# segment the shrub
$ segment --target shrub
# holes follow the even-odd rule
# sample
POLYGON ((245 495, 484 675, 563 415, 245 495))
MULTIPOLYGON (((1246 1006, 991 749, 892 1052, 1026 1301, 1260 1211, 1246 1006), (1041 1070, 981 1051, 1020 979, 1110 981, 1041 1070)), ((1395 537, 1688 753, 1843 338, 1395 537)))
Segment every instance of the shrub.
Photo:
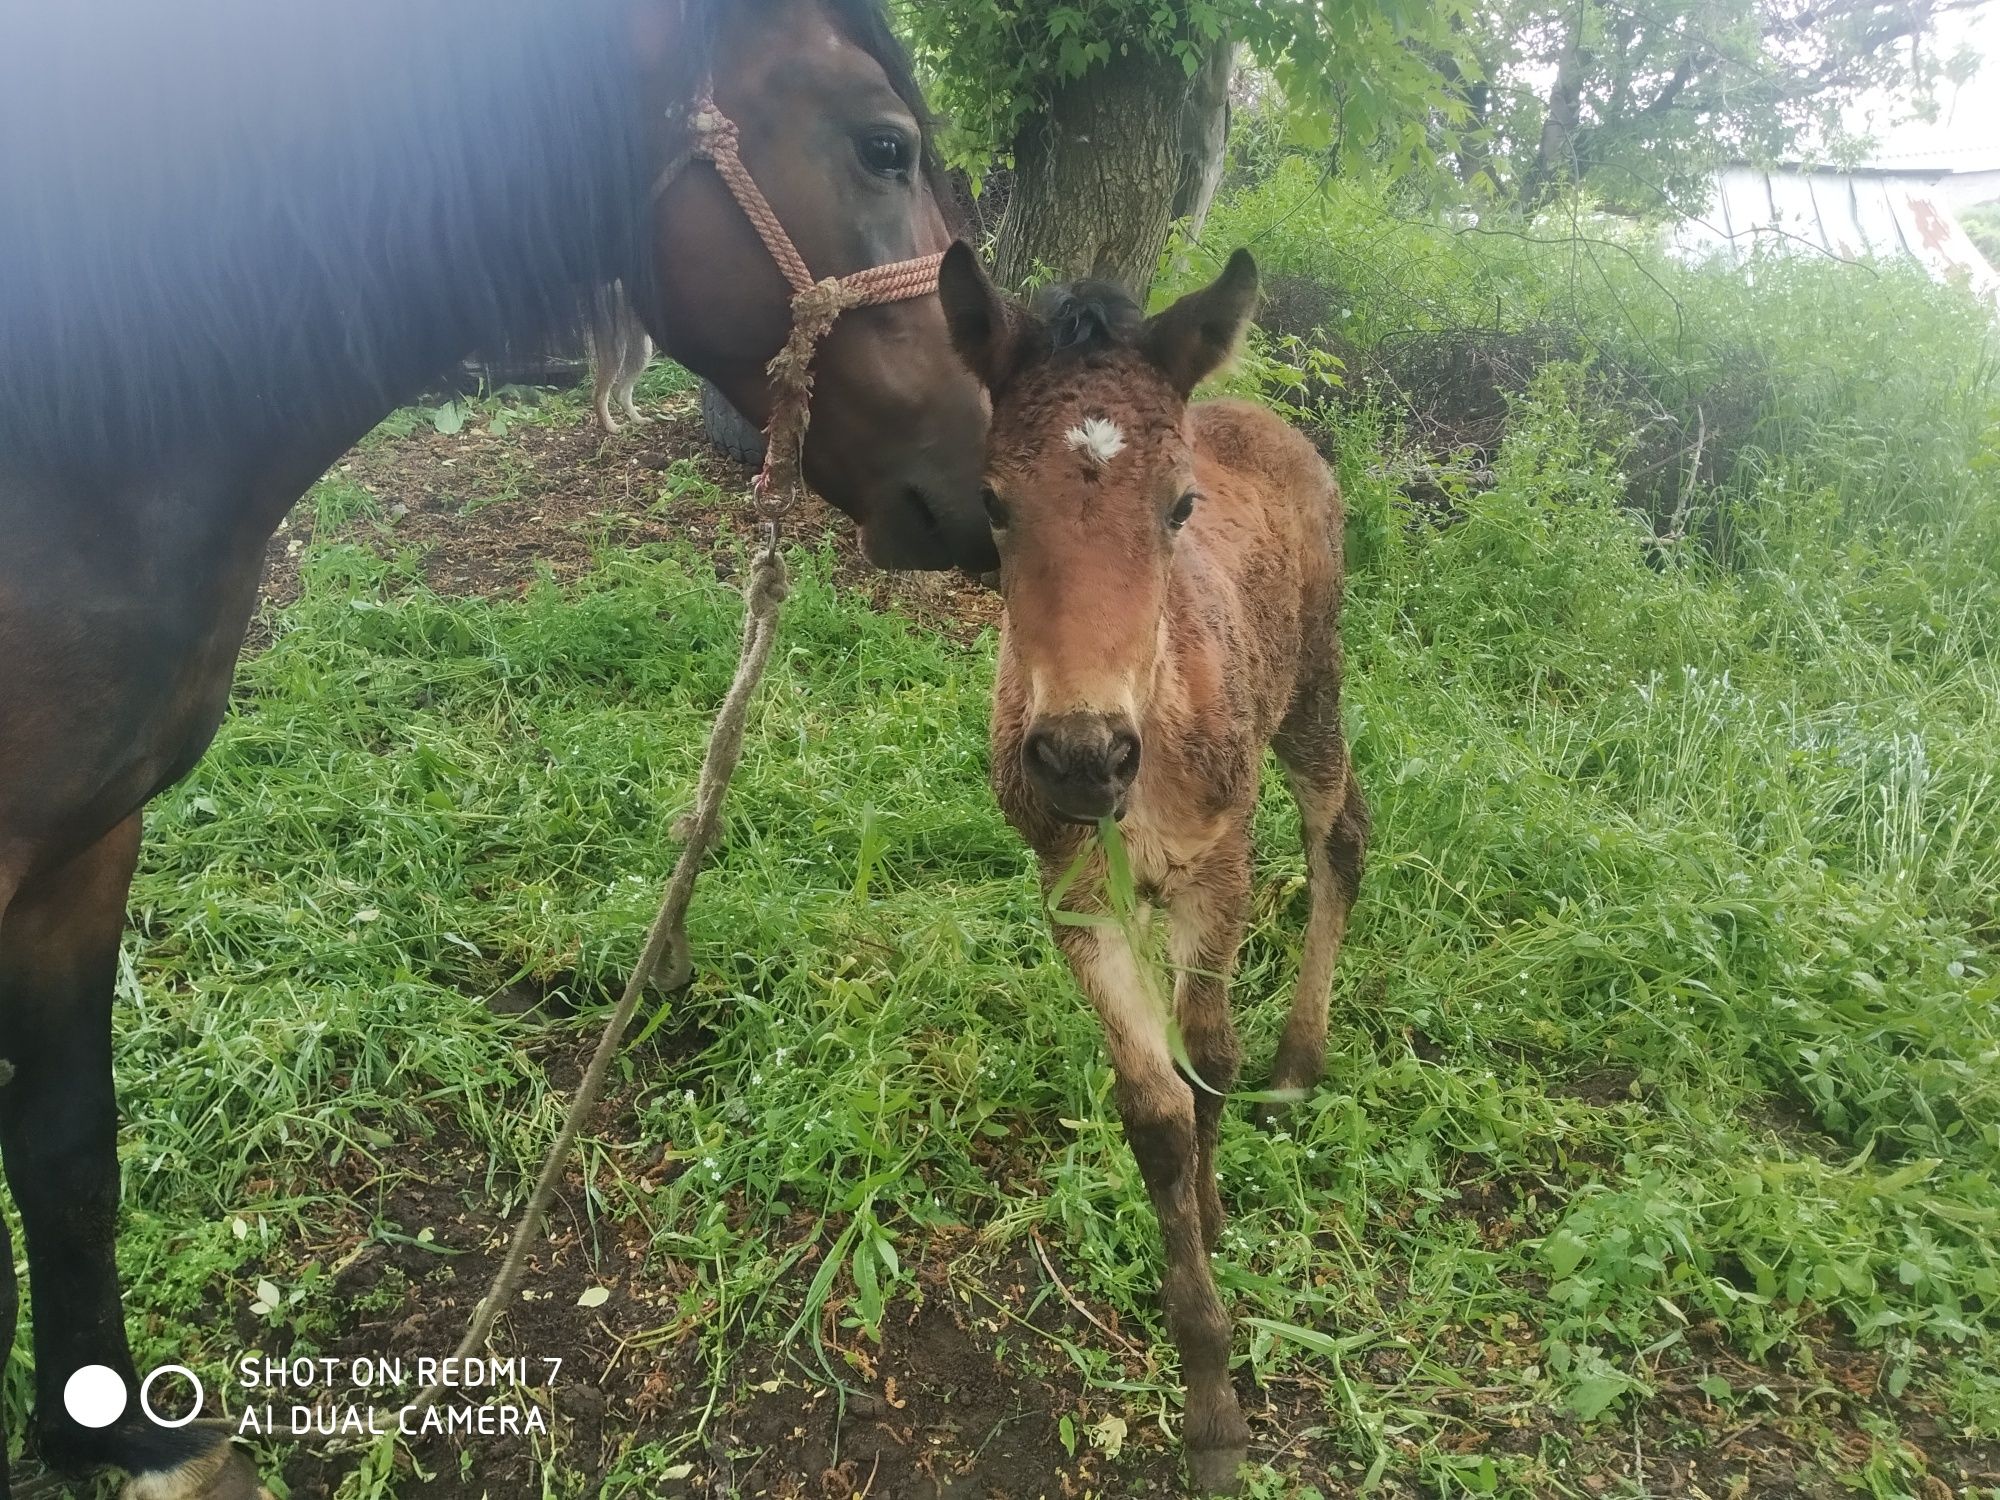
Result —
MULTIPOLYGON (((1678 263, 1644 230, 1604 217, 1573 226, 1406 216, 1365 190, 1320 179, 1306 162, 1285 161, 1263 182, 1218 202, 1204 238, 1211 247, 1252 246, 1268 277, 1270 328, 1335 355, 1347 369, 1338 404, 1380 403, 1429 466, 1452 460, 1473 471, 1492 465, 1509 406, 1552 361, 1583 366, 1589 376, 1570 379, 1573 398, 1593 409, 1617 452, 1628 499, 1663 534, 1697 534, 1724 556, 1791 536, 1792 522, 1767 508, 1806 493, 1843 536, 1915 534, 1991 542, 2000 463, 2000 340, 1984 312, 1959 289, 1933 285, 1916 266, 1768 256, 1740 268, 1678 263)), ((1206 273, 1205 255, 1170 252, 1169 294, 1206 273)))

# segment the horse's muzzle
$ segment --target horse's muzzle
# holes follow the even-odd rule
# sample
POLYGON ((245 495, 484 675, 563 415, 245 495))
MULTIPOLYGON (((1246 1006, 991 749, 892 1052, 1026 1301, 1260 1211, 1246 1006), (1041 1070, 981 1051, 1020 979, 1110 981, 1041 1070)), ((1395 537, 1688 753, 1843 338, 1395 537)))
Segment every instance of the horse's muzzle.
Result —
POLYGON ((1071 713, 1032 724, 1022 742, 1021 756, 1027 780, 1051 812, 1068 821, 1093 824, 1105 817, 1122 818, 1130 789, 1138 773, 1141 754, 1140 736, 1126 716, 1071 713))

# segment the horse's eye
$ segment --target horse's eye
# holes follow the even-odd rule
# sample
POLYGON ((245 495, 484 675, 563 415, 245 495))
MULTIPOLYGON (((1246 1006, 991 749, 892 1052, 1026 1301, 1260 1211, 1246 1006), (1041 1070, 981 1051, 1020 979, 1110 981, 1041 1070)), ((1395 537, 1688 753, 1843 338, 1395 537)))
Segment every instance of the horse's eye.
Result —
POLYGON ((1170 528, 1177 531, 1187 523, 1199 498, 1197 492, 1189 491, 1180 497, 1168 514, 1167 523, 1170 528))
POLYGON ((1005 505, 995 490, 989 486, 982 489, 981 496, 982 503, 991 526, 996 530, 1005 529, 1008 523, 1008 513, 1005 505))
POLYGON ((902 132, 890 130, 875 130, 861 137, 858 144, 861 161, 870 172, 886 177, 905 176, 911 169, 915 154, 913 144, 902 132))

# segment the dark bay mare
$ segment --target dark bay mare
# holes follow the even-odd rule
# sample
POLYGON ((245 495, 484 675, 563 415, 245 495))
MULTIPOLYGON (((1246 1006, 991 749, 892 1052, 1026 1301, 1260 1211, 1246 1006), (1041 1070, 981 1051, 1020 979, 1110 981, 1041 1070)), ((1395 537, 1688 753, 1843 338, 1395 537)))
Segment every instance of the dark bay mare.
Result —
MULTIPOLYGON (((947 243, 916 86, 873 0, 0 0, 0 1149, 28 1242, 39 1454, 57 1469, 122 1468, 128 1500, 249 1500, 260 1491, 252 1469, 212 1429, 160 1427, 141 1411, 113 1261, 119 1192, 111 1064, 113 975, 144 803, 196 763, 221 718, 270 532, 317 476, 388 411, 471 350, 529 345, 566 329, 593 287, 621 281, 653 336, 760 422, 771 410, 763 367, 786 337, 789 290, 741 210, 705 165, 656 181, 685 148, 687 108, 705 86, 741 133, 741 156, 815 276, 831 277, 942 250, 947 243), (91 1427, 66 1410, 65 1390, 80 1369, 125 1390, 122 1415, 91 1427)), ((821 349, 805 472, 822 494, 855 517, 874 558, 895 566, 991 565, 991 542, 977 503, 984 408, 931 296, 848 312, 821 349)), ((0 1226, 0 1366, 7 1364, 17 1312, 12 1247, 0 1226)))

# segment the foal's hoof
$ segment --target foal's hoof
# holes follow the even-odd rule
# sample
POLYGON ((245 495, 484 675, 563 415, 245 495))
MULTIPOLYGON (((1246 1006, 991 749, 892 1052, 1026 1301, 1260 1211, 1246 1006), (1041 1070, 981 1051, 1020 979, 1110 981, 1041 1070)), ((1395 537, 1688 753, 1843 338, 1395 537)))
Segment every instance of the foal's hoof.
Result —
POLYGON ((173 1469, 132 1477, 120 1491, 120 1500, 276 1500, 271 1491, 264 1487, 247 1459, 232 1446, 226 1444, 173 1469))
POLYGON ((1190 1479, 1196 1493, 1205 1496, 1228 1496, 1239 1494, 1239 1471, 1247 1461, 1247 1447, 1227 1447, 1202 1450, 1190 1450, 1187 1456, 1190 1479))
POLYGON ((1278 1130, 1297 1107, 1307 1098, 1311 1088, 1310 1084, 1281 1081, 1275 1077, 1265 1092, 1267 1096, 1254 1106, 1252 1117, 1258 1128, 1269 1134, 1278 1130))
POLYGON ((1262 1101, 1254 1107, 1252 1119, 1257 1128, 1267 1134, 1274 1134, 1285 1126, 1303 1097, 1303 1090, 1297 1097, 1276 1101, 1262 1101))

